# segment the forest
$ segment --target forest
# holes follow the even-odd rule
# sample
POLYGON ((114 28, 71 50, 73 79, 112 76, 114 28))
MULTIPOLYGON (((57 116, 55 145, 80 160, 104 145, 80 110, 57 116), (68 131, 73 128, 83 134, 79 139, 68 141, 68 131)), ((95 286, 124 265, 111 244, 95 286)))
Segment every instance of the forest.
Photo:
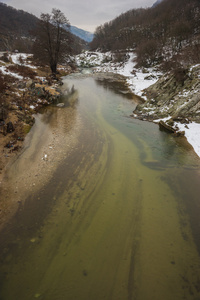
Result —
MULTIPOLYGON (((39 19, 35 16, 22 10, 18 10, 1 2, 0 3, 0 51, 11 51, 18 50, 19 52, 32 53, 32 47, 35 36, 35 30, 39 21, 39 19)), ((73 40, 72 49, 74 54, 81 53, 82 49, 86 48, 86 42, 76 36, 72 34, 73 40)))
POLYGON ((170 69, 179 64, 190 63, 198 63, 200 60, 200 0, 164 0, 157 5, 147 9, 134 9, 122 14, 113 20, 98 27, 95 32, 94 38, 90 45, 92 51, 99 49, 104 52, 109 51, 119 51, 127 49, 134 49, 137 55, 137 62, 138 66, 142 66, 149 67, 156 64, 161 63, 164 69, 170 69))

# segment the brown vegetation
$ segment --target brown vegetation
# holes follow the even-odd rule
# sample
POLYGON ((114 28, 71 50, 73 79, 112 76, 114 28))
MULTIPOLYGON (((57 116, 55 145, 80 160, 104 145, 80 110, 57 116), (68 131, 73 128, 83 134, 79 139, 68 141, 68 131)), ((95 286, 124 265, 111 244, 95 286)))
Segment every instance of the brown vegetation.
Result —
POLYGON ((19 74, 19 75, 28 78, 26 77, 33 79, 34 79, 37 74, 37 73, 30 68, 25 66, 19 65, 11 65, 7 67, 8 70, 15 73, 19 74))
MULTIPOLYGON (((37 17, 22 10, 18 10, 12 7, 0 2, 0 51, 12 51, 17 50, 21 53, 31 53, 34 40, 34 35, 33 33, 36 28, 39 21, 37 17)), ((73 44, 71 45, 73 53, 77 54, 87 47, 86 42, 77 37, 72 34, 73 40, 73 44)))
MULTIPOLYGON (((60 82, 51 78, 49 71, 46 67, 42 68, 32 69, 23 65, 11 64, 9 55, 3 55, 3 57, 7 57, 9 62, 4 68, 9 72, 23 76, 23 79, 19 79, 10 75, 6 75, 0 71, 0 183, 1 181, 2 173, 10 157, 14 156, 22 146, 24 137, 34 123, 33 113, 37 112, 45 105, 49 104, 60 96, 60 93, 55 88, 60 82), (46 79, 42 81, 38 76, 41 76, 46 79)), ((64 67, 62 71, 64 73, 64 67)))
POLYGON ((94 40, 91 43, 91 50, 100 49, 103 51, 112 51, 130 48, 134 49, 137 54, 137 60, 138 66, 143 66, 147 67, 161 62, 165 63, 165 68, 171 69, 171 67, 190 62, 191 63, 195 63, 200 61, 199 53, 200 41, 200 4, 199 0, 163 0, 161 3, 154 7, 147 9, 143 9, 131 10, 121 15, 115 19, 98 27, 95 32, 94 40), (167 65, 166 62, 170 62, 175 60, 175 64, 171 64, 167 65))

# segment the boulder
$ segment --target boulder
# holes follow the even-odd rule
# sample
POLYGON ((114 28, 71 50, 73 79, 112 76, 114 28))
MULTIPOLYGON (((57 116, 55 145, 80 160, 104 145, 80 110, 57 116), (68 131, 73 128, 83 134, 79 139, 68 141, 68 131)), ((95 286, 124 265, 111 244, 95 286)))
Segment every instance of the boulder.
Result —
POLYGON ((55 106, 60 107, 64 107, 66 105, 63 103, 59 103, 55 106))
POLYGON ((12 122, 11 121, 7 123, 7 133, 10 133, 14 131, 14 127, 12 122))
POLYGON ((22 89, 26 88, 27 84, 24 82, 20 82, 17 87, 20 89, 22 89))
POLYGON ((160 129, 166 131, 170 133, 174 133, 177 131, 170 125, 169 125, 163 121, 160 121, 159 124, 160 129))
POLYGON ((30 80, 27 81, 26 86, 28 89, 32 89, 35 88, 35 82, 34 81, 30 79, 30 80))

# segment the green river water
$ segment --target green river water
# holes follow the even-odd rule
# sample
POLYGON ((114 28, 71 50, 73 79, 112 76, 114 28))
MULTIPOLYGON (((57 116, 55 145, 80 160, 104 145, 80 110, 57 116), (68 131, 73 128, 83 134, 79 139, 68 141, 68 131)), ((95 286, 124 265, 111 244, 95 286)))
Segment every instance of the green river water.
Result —
MULTIPOLYGON (((73 76, 64 79, 65 88, 74 86, 79 99, 74 108, 81 117, 83 124, 78 146, 59 166, 50 182, 41 190, 27 199, 23 208, 14 216, 12 221, 2 232, 0 239, 0 300, 30 300, 35 299, 60 300, 145 300, 200 299, 200 175, 199 160, 190 147, 183 138, 175 138, 159 129, 155 124, 133 119, 129 117, 135 106, 135 102, 121 92, 120 87, 101 78, 73 76)), ((62 108, 63 114, 68 108, 62 108)))

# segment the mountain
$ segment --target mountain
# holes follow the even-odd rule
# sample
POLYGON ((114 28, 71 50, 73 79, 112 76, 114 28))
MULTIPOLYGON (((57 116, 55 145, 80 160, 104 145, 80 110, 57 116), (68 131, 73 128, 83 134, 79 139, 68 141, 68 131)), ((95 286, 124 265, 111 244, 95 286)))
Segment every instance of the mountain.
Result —
POLYGON ((136 52, 138 66, 142 66, 147 67, 163 63, 165 68, 170 68, 175 67, 179 64, 196 63, 200 63, 200 0, 164 0, 153 7, 145 9, 134 9, 122 14, 113 20, 98 27, 95 32, 94 38, 90 45, 92 51, 100 48, 102 52, 111 51, 117 51, 119 56, 121 50, 132 49, 136 52))
MULTIPOLYGON (((17 49, 20 52, 27 52, 31 53, 33 38, 31 34, 36 27, 39 19, 35 16, 22 10, 18 10, 4 3, 0 2, 0 51, 6 51, 4 50, 12 51, 17 49)), ((81 52, 81 50, 87 48, 86 38, 91 41, 93 35, 83 30, 77 28, 72 26, 73 45, 72 46, 73 51, 75 54, 81 52)))
POLYGON ((30 31, 34 29, 38 20, 38 18, 33 15, 6 5, 6 4, 0 2, 0 50, 12 50, 13 48, 17 49, 19 45, 22 51, 29 50, 30 42, 30 31))
POLYGON ((164 0, 158 0, 151 6, 154 7, 155 7, 163 1, 164 0))
POLYGON ((89 43, 93 40, 93 35, 94 37, 93 33, 86 31, 82 29, 78 28, 75 26, 71 26, 70 29, 71 33, 77 36, 83 40, 89 43))

